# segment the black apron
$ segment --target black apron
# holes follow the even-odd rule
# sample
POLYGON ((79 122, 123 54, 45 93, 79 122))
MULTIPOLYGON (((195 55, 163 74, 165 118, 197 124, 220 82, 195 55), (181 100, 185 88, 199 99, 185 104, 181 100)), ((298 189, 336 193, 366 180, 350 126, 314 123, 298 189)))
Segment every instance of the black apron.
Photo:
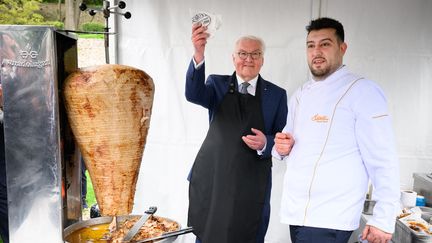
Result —
POLYGON ((224 97, 211 123, 206 137, 198 153, 193 166, 190 180, 189 199, 188 226, 193 226, 195 235, 204 243, 255 243, 264 203, 266 188, 271 171, 271 158, 261 159, 255 150, 250 149, 243 141, 241 137, 252 133, 250 128, 254 128, 264 131, 264 123, 261 106, 260 78, 258 80, 255 96, 236 92, 237 82, 235 74, 231 77, 230 88, 224 97))

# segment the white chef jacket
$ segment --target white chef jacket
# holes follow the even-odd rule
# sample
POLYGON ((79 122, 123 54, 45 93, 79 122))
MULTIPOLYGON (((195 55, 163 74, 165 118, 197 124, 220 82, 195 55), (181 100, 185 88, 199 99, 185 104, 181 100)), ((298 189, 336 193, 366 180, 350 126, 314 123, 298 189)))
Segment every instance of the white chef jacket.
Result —
POLYGON ((289 112, 286 126, 283 131, 292 133, 296 142, 289 155, 283 158, 273 149, 273 156, 284 160, 287 166, 284 180, 281 207, 281 222, 286 224, 343 230, 354 230, 358 228, 369 179, 371 180, 374 187, 373 199, 377 201, 372 219, 366 223, 389 233, 394 232, 395 218, 400 209, 399 202, 400 193, 399 180, 399 165, 395 148, 392 124, 388 111, 386 99, 381 89, 376 83, 352 74, 343 66, 323 81, 310 80, 298 89, 289 101, 289 112))

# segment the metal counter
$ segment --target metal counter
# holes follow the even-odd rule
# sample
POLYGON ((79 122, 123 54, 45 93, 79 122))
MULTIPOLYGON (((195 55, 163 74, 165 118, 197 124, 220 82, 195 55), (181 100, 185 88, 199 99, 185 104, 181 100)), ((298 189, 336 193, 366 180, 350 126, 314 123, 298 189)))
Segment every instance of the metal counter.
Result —
POLYGON ((427 174, 425 173, 414 173, 413 176, 414 181, 413 186, 413 190, 417 192, 419 196, 420 195, 424 195, 426 202, 426 206, 432 207, 432 173, 427 174))

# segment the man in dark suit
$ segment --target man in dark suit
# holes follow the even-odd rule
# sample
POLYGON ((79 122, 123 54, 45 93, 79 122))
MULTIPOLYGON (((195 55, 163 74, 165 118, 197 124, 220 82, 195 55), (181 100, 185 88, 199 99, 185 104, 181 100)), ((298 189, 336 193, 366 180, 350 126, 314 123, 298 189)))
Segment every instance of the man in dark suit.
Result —
POLYGON ((259 74, 264 61, 264 44, 262 40, 253 36, 243 36, 236 43, 232 58, 236 71, 231 75, 210 75, 205 82, 205 74, 204 51, 209 35, 206 31, 207 27, 196 24, 192 28, 192 41, 195 52, 187 72, 186 81, 186 97, 188 101, 203 106, 209 110, 210 127, 206 137, 199 151, 190 174, 188 225, 193 226, 197 242, 208 243, 263 243, 269 220, 270 212, 271 168, 271 151, 274 141, 274 134, 285 126, 287 112, 287 96, 285 90, 263 79, 259 74))

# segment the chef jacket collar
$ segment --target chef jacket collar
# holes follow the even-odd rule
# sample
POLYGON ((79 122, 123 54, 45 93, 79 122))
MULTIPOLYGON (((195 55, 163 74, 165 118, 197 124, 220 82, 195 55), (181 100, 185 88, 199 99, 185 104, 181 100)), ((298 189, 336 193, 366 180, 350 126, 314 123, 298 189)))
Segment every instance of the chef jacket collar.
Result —
POLYGON ((317 81, 313 79, 313 77, 311 78, 309 82, 307 82, 304 88, 311 88, 315 86, 327 85, 337 80, 348 72, 348 68, 344 65, 341 65, 337 70, 325 79, 323 80, 317 81))
POLYGON ((345 65, 341 65, 338 69, 325 79, 323 80, 317 81, 313 79, 313 77, 312 76, 311 81, 316 82, 328 82, 339 79, 339 78, 347 72, 347 69, 345 65))

